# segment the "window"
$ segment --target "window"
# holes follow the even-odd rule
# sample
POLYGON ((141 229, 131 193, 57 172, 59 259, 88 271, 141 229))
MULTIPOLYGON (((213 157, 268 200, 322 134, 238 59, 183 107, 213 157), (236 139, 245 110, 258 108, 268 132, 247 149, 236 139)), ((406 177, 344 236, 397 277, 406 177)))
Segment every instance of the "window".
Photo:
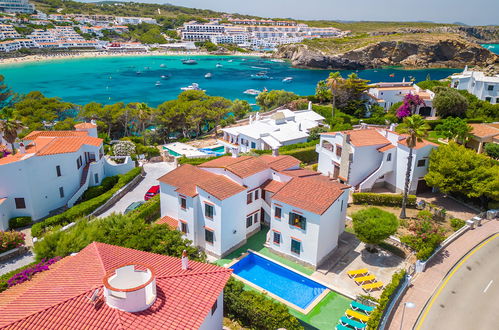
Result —
POLYGON ((82 161, 82 157, 80 155, 77 159, 77 169, 78 169, 83 165, 82 161))
POLYGON ((259 212, 256 212, 253 216, 253 220, 254 218, 253 222, 254 224, 258 223, 258 220, 259 212))
POLYGON ((341 204, 340 211, 344 210, 343 209, 344 202, 342 199, 341 204))
POLYGON ((94 176, 94 180, 97 185, 99 182, 99 180, 98 173, 95 173, 94 176))
POLYGON ((418 160, 417 165, 417 167, 424 167, 426 164, 426 160, 424 159, 420 159, 422 160, 418 160))
POLYGON ((182 209, 186 209, 186 198, 181 197, 180 200, 180 205, 182 209))
POLYGON ((209 243, 213 243, 214 241, 214 235, 213 231, 206 229, 205 230, 205 241, 209 243))
POLYGON ((499 98, 496 98, 496 104, 499 104, 499 98))
POLYGON ((247 215, 246 222, 246 228, 247 228, 251 227, 252 223, 252 219, 253 219, 252 215, 248 216, 247 215))
POLYGON ((275 217, 277 218, 281 218, 282 209, 279 207, 275 207, 275 217))
POLYGON ((255 142, 251 142, 251 148, 254 149, 256 148, 256 143, 255 142))
POLYGON ((290 212, 289 215, 289 224, 293 226, 298 227, 304 230, 306 229, 306 218, 301 215, 297 214, 293 212, 290 212))
POLYGON ((485 101, 490 102, 491 102, 491 97, 487 97, 486 96, 485 101))
POLYGON ((208 218, 213 218, 214 213, 214 209, 212 205, 206 204, 205 205, 205 216, 208 218))
POLYGON ((331 143, 327 141, 323 141, 322 147, 327 150, 331 151, 332 152, 334 148, 334 147, 331 143))
POLYGON ((342 147, 338 145, 336 147, 336 155, 339 157, 341 157, 342 149, 342 147))
POLYGON ((181 232, 185 234, 187 233, 187 223, 183 222, 181 222, 181 232))
POLYGON ((216 300, 213 305, 211 309, 211 314, 213 315, 217 309, 217 305, 218 301, 216 300))
POLYGON ((16 209, 25 209, 26 207, 25 203, 25 199, 23 198, 15 198, 15 201, 16 209))
POLYGON ((393 154, 389 153, 387 155, 387 160, 388 162, 391 161, 391 157, 392 155, 393 154))
POLYGON ((247 204, 251 204, 252 202, 252 192, 251 192, 247 194, 247 204))
POLYGON ((59 187, 59 191, 61 199, 62 198, 64 198, 64 191, 63 187, 59 187))
POLYGON ((59 165, 57 165, 56 168, 57 177, 60 177, 61 175, 61 169, 59 165))
POLYGON ((291 252, 296 254, 300 254, 301 248, 301 242, 297 240, 293 239, 291 239, 291 252))
POLYGON ((254 200, 258 200, 259 198, 259 190, 255 190, 254 195, 254 200))
POLYGON ((280 244, 281 240, 281 234, 278 232, 274 231, 273 234, 273 242, 276 244, 280 244))
POLYGON ((488 85, 487 91, 488 90, 489 91, 493 91, 494 89, 494 85, 488 85))

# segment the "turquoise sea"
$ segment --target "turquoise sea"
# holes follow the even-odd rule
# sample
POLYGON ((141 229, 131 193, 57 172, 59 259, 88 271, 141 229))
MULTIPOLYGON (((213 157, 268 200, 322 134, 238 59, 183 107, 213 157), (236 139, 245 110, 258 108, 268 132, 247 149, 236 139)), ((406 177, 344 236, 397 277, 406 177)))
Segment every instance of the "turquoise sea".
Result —
MULTIPOLYGON (((37 90, 51 97, 60 97, 64 100, 82 105, 94 101, 106 104, 121 102, 145 102, 154 107, 165 101, 173 99, 181 92, 180 88, 196 83, 210 95, 221 96, 231 99, 244 99, 253 104, 256 100, 254 96, 243 94, 246 89, 284 89, 302 95, 309 95, 314 93, 317 82, 328 77, 330 70, 313 70, 292 68, 289 63, 278 63, 255 57, 201 56, 193 57, 199 64, 187 65, 181 63, 182 56, 138 56, 134 57, 108 57, 77 59, 69 59, 29 63, 22 63, 0 66, 0 74, 4 75, 7 83, 15 92, 24 93, 37 90), (252 80, 249 76, 265 70, 271 79, 265 80, 252 80), (290 84, 281 82, 284 77, 294 77, 290 84), (210 71, 213 75, 212 79, 205 79, 204 75, 210 71), (224 66, 217 68, 217 62, 224 66), (163 80, 161 76, 171 76, 163 80), (156 86, 157 80, 162 85, 156 86)), ((425 80, 428 74, 433 79, 441 79, 461 70, 451 69, 402 70, 395 67, 375 70, 362 70, 357 72, 360 77, 374 82, 410 80, 412 76, 418 81, 425 80)), ((353 71, 342 71, 344 77, 353 71)))
POLYGON ((488 49, 493 52, 497 54, 499 54, 499 44, 484 44, 480 45, 482 46, 487 49, 488 49))

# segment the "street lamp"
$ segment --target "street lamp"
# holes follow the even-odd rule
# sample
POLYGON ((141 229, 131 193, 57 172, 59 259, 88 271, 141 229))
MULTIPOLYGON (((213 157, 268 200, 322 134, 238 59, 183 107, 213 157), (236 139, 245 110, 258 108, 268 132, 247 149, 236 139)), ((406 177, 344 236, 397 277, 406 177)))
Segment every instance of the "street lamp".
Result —
POLYGON ((410 302, 405 302, 404 305, 401 319, 400 326, 400 330, 404 329, 403 328, 403 323, 405 311, 406 308, 413 308, 417 306, 414 303, 410 302))

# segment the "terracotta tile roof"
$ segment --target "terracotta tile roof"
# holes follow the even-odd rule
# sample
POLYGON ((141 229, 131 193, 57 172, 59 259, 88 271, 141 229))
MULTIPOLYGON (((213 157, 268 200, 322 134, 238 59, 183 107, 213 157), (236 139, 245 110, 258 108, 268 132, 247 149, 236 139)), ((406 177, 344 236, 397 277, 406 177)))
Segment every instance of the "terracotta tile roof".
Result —
POLYGON ((276 171, 280 171, 287 170, 293 167, 298 166, 300 165, 301 161, 292 156, 286 155, 273 156, 271 155, 263 155, 259 157, 261 159, 267 163, 270 168, 276 171))
POLYGON ((84 122, 85 123, 79 123, 74 125, 75 128, 78 129, 83 129, 96 128, 97 126, 96 124, 84 122))
POLYGON ((299 178, 295 178, 290 181, 273 196, 273 200, 279 201, 304 210, 320 215, 324 213, 349 186, 344 185, 336 181, 331 181, 328 177, 322 176, 311 176, 313 177, 299 178))
POLYGON ((390 141, 377 131, 373 129, 359 129, 346 131, 344 133, 348 134, 350 137, 351 144, 358 147, 365 146, 384 145, 390 143, 390 141))
POLYGON ((193 329, 199 328, 230 277, 232 270, 205 263, 190 261, 188 270, 181 270, 181 263, 178 258, 150 253, 101 243, 94 242, 74 256, 66 257, 50 267, 50 270, 37 274, 30 280, 0 293, 0 327, 8 329, 193 329), (129 263, 147 264, 156 271, 157 298, 154 304, 147 310, 135 313, 130 313, 111 308, 105 302, 102 291, 104 275, 116 268, 129 263), (97 303, 91 303, 88 299, 96 288, 100 288, 97 303))
POLYGON ((87 136, 88 134, 87 132, 81 131, 32 131, 32 132, 25 136, 23 140, 33 140, 38 137, 42 136, 47 137, 58 137, 79 136, 87 136))
POLYGON ((158 224, 165 224, 171 228, 172 229, 177 229, 178 227, 178 220, 168 216, 164 216, 156 221, 155 223, 158 224))
POLYGON ((393 149, 391 148, 395 148, 396 147, 392 144, 389 144, 384 146, 376 149, 380 152, 384 152, 393 149))
POLYGON ((267 170, 269 167, 266 162, 258 157, 247 156, 243 156, 235 158, 230 156, 225 156, 218 158, 199 165, 200 167, 213 168, 223 168, 231 172, 241 178, 245 178, 260 172, 267 170))
POLYGON ((278 191, 283 187, 284 187, 285 183, 274 180, 268 179, 268 180, 264 182, 261 186, 261 189, 268 191, 272 193, 276 193, 278 191))
MULTIPOLYGON (((428 141, 424 139, 423 138, 422 142, 417 142, 415 147, 413 148, 415 149, 419 149, 428 146, 434 146, 438 147, 438 144, 436 144, 432 142, 428 141)), ((406 138, 402 138, 404 139, 399 140, 399 144, 401 144, 405 146, 407 146, 407 143, 406 138)))
POLYGON ((247 189, 222 175, 218 175, 189 164, 185 164, 164 175, 158 179, 161 182, 177 187, 176 192, 192 197, 198 194, 196 187, 198 187, 204 190, 218 199, 223 200, 247 189))
POLYGON ((292 177, 304 177, 315 176, 322 175, 318 172, 306 169, 297 169, 295 170, 287 170, 279 172, 292 177))
POLYGON ((497 135, 499 135, 499 128, 497 128, 491 125, 487 124, 469 124, 473 129, 471 133, 476 136, 480 138, 491 137, 497 135))

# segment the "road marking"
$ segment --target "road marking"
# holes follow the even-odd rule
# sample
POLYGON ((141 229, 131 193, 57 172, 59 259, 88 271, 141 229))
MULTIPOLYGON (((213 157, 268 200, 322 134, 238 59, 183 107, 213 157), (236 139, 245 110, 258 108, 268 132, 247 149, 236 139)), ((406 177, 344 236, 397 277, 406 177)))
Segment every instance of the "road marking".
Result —
POLYGON ((478 251, 485 245, 491 241, 499 237, 499 234, 496 234, 486 240, 476 247, 461 260, 454 268, 445 279, 440 287, 432 298, 428 305, 425 309, 423 314, 420 320, 419 320, 415 329, 419 330, 423 324, 425 319, 431 308, 433 304, 447 284, 450 279, 459 268, 474 254, 478 251))
POLYGON ((491 280, 483 291, 483 293, 487 293, 486 292, 489 288, 493 282, 493 280, 491 280))

